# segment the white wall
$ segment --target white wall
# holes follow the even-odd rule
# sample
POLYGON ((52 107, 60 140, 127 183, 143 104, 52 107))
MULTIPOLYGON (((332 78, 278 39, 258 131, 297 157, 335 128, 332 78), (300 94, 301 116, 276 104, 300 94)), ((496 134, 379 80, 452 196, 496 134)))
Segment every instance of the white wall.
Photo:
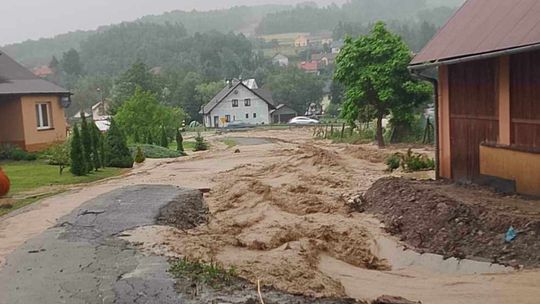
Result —
MULTIPOLYGON (((249 124, 270 124, 269 106, 266 102, 250 91, 243 86, 239 86, 235 91, 238 91, 230 94, 207 115, 211 123, 206 125, 208 126, 214 127, 214 116, 225 117, 226 115, 230 115, 232 121, 239 120, 249 124), (251 106, 246 107, 243 101, 247 98, 251 98, 251 106), (238 107, 232 107, 232 99, 238 99, 238 107), (247 113, 250 118, 245 118, 247 113), (255 112, 256 114, 256 118, 253 117, 255 112)), ((222 125, 220 123, 219 127, 224 127, 228 124, 222 125)))

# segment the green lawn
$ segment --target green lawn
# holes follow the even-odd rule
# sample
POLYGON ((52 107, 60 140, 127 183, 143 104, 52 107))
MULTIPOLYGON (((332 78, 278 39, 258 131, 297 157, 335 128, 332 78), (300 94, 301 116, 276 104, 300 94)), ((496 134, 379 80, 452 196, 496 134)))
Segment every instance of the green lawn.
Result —
POLYGON ((69 172, 69 168, 65 169, 62 175, 59 174, 59 170, 57 166, 52 166, 47 164, 43 161, 36 161, 0 162, 0 165, 11 181, 11 189, 9 195, 12 196, 24 192, 47 186, 61 185, 78 184, 91 182, 121 174, 125 169, 111 168, 106 168, 88 175, 79 177, 73 175, 69 172))

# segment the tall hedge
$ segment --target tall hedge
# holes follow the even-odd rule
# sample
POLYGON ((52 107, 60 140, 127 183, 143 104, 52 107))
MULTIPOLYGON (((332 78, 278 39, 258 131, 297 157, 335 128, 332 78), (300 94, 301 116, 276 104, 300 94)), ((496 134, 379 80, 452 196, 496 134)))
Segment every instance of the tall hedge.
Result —
POLYGON ((134 160, 128 147, 126 138, 122 131, 117 125, 112 118, 109 131, 108 131, 106 140, 107 142, 107 158, 109 167, 128 168, 132 168, 133 166, 134 160))

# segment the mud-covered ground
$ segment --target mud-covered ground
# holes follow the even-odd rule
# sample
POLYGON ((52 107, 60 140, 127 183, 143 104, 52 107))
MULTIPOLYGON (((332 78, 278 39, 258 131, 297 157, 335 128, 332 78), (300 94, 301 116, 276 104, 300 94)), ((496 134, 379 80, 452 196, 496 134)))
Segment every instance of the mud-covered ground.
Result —
POLYGON ((415 181, 397 178, 385 178, 376 182, 365 194, 362 199, 357 200, 357 209, 378 215, 386 225, 387 230, 418 251, 438 253, 446 257, 469 258, 480 258, 496 263, 501 263, 517 267, 521 265, 531 268, 540 266, 540 202, 536 200, 528 200, 514 196, 510 197, 494 193, 488 189, 474 186, 459 186, 437 181, 415 181), (505 242, 505 234, 511 226, 517 231, 517 238, 510 242, 505 242))

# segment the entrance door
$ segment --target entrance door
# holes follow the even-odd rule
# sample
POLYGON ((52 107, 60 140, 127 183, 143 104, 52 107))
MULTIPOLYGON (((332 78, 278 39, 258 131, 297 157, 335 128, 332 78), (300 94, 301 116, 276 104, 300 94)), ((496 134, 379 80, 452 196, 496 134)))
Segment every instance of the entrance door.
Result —
POLYGON ((214 116, 214 123, 213 127, 217 128, 218 126, 219 128, 219 116, 214 116))
POLYGON ((481 143, 486 141, 493 142, 497 141, 499 132, 498 123, 498 88, 497 75, 498 65, 496 60, 487 60, 464 63, 449 66, 450 112, 450 138, 451 150, 452 178, 457 181, 471 182, 480 176, 480 162, 479 151, 481 143))

